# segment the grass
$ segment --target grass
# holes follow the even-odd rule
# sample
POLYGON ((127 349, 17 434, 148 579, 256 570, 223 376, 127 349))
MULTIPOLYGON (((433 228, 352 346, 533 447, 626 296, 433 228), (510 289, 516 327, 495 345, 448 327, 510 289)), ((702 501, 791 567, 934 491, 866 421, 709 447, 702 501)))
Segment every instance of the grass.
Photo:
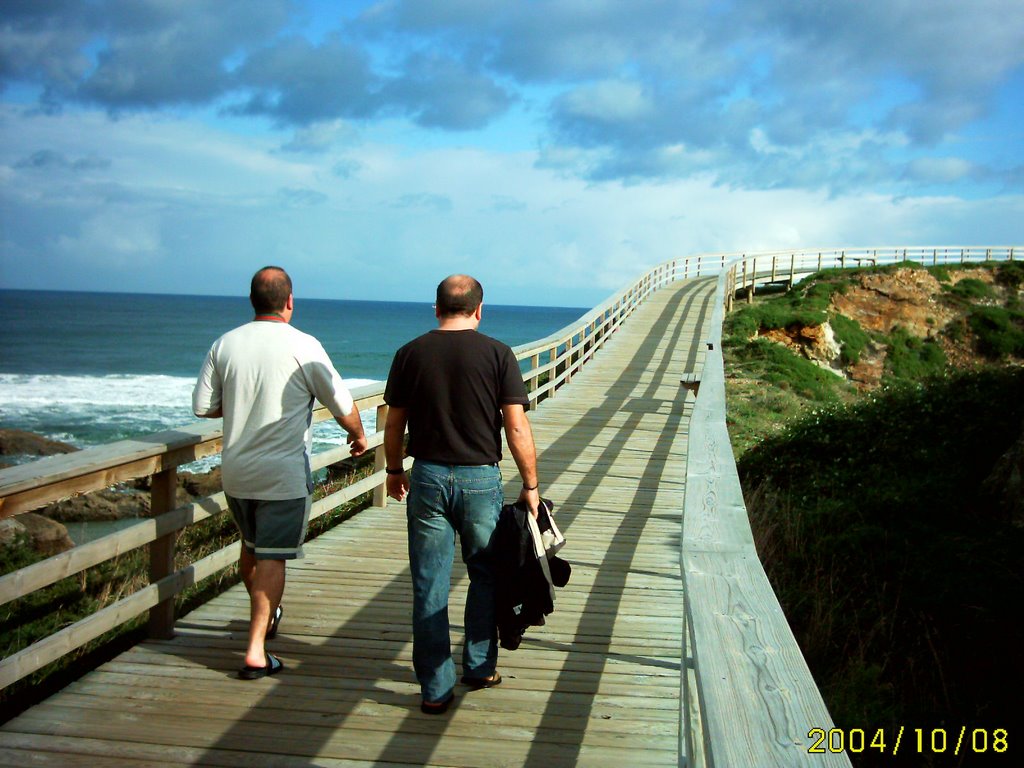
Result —
MULTIPOLYGON (((148 584, 148 549, 138 548, 0 607, 0 653, 5 658, 129 595, 148 584)), ((0 722, 5 721, 145 638, 147 617, 144 613, 0 691, 0 722)), ((184 529, 177 538, 175 566, 181 568, 238 541, 237 527, 226 512, 184 529)), ((175 598, 175 613, 178 618, 239 582, 237 567, 233 565, 187 589, 175 598)), ((341 462, 317 488, 313 497, 318 499, 373 472, 373 460, 373 455, 341 462)), ((369 506, 371 494, 367 493, 310 522, 306 540, 311 540, 369 506)), ((31 550, 24 538, 18 546, 0 547, 0 574, 9 573, 45 558, 31 550)))

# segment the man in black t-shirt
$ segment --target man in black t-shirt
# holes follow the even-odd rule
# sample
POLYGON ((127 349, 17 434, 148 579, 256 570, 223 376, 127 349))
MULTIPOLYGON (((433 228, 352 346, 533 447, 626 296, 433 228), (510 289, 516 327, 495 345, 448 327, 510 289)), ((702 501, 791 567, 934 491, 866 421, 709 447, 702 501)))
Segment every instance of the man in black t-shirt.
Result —
POLYGON ((407 502, 409 556, 413 585, 414 668, 421 687, 423 713, 436 714, 446 711, 454 697, 455 667, 451 652, 448 601, 456 532, 471 582, 466 600, 462 682, 472 688, 490 688, 502 681, 496 667, 498 653, 491 539, 504 500, 499 465, 503 430, 524 485, 519 497, 536 517, 539 500, 535 445, 526 412, 529 402, 518 363, 509 346, 477 332, 482 313, 483 288, 472 276, 452 275, 438 285, 435 309, 438 328, 411 341, 396 352, 383 396, 389 408, 384 437, 388 496, 407 502), (416 459, 410 473, 403 471, 403 439, 408 425, 408 454, 416 459))

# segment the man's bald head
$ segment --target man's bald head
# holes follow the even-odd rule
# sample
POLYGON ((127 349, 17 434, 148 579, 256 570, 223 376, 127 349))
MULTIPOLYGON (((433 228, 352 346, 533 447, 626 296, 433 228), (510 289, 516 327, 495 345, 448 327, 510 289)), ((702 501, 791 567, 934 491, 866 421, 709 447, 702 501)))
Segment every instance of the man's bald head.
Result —
POLYGON ((437 286, 436 303, 436 312, 439 317, 462 316, 472 316, 483 302, 483 289, 479 282, 471 276, 456 274, 446 278, 437 286))
POLYGON ((256 314, 271 314, 283 312, 286 308, 287 302, 292 293, 292 283, 290 277, 282 268, 274 266, 268 266, 259 270, 252 278, 250 292, 250 300, 256 314))

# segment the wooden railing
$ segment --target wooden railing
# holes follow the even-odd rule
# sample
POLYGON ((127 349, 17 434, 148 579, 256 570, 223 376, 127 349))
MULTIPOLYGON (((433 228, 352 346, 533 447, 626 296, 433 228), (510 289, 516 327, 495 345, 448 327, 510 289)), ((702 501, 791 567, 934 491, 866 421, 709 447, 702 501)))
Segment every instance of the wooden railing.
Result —
MULTIPOLYGON (((545 338, 515 347, 533 403, 555 396, 645 299, 673 280, 720 275, 700 390, 692 417, 683 528, 682 571, 687 597, 687 647, 691 650, 682 691, 684 755, 700 755, 706 765, 747 766, 817 764, 848 765, 845 754, 807 755, 808 727, 830 728, 832 723, 754 551, 725 424, 724 376, 720 348, 721 320, 738 293, 752 294, 755 285, 823 268, 911 260, 937 264, 1014 258, 1014 248, 935 248, 931 247, 695 255, 662 263, 570 325, 545 338)), ((236 544, 175 570, 175 536, 186 527, 226 511, 223 492, 178 508, 174 504, 178 467, 220 452, 222 436, 218 421, 199 423, 0 470, 0 519, 34 510, 56 500, 151 476, 151 515, 134 525, 0 577, 0 606, 140 547, 149 547, 150 577, 146 587, 0 661, 0 689, 148 611, 150 635, 167 638, 173 631, 174 598, 184 590, 236 562, 236 544)), ((370 491, 375 505, 384 506, 383 383, 359 387, 352 392, 363 415, 374 412, 376 428, 367 440, 374 453, 374 472, 314 502, 311 520, 370 491)), ((311 468, 318 471, 347 457, 347 445, 314 455, 311 468)), ((326 409, 316 408, 315 422, 331 418, 326 409)))
POLYGON ((1019 246, 934 246, 897 247, 889 246, 878 248, 821 249, 790 251, 773 251, 750 254, 732 254, 725 257, 729 265, 727 281, 724 287, 727 312, 732 310, 734 299, 741 293, 748 301, 752 301, 757 284, 784 283, 792 285, 796 277, 828 269, 840 269, 898 264, 909 261, 927 266, 958 265, 1019 259, 1021 250, 1019 246))
POLYGON ((1014 259, 1020 247, 904 247, 773 252, 729 255, 719 278, 699 389, 690 422, 682 543, 686 638, 692 672, 683 679, 682 752, 690 757, 687 765, 744 767, 849 766, 851 761, 843 749, 843 733, 836 729, 758 558, 747 515, 726 424, 725 378, 721 346, 722 321, 738 295, 752 300, 756 285, 784 281, 792 283, 796 276, 827 269, 890 264, 913 261, 930 266, 1014 259))

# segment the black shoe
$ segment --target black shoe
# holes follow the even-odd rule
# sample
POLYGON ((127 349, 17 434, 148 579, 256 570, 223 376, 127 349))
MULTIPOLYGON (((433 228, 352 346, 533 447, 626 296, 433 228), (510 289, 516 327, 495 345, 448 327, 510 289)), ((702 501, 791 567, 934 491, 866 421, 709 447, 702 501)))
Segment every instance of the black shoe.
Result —
POLYGON ((502 678, 499 672, 495 671, 491 676, 484 678, 465 676, 461 678, 461 682, 466 685, 475 690, 495 687, 502 682, 502 678))
POLYGON ((449 708, 455 697, 453 692, 447 698, 439 702, 434 702, 422 701, 420 708, 424 714, 437 715, 445 713, 449 708))

